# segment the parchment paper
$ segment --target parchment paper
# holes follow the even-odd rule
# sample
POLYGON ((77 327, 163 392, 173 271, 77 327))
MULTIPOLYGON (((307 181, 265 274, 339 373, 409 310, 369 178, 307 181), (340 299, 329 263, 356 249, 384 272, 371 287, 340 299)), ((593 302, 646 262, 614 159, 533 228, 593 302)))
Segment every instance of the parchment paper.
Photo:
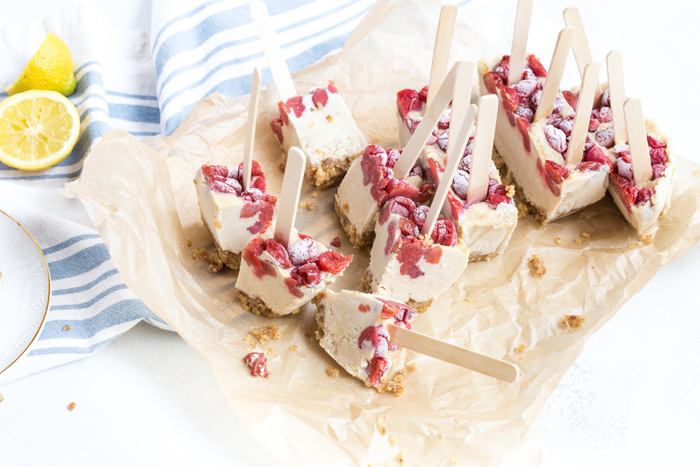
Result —
MULTIPOLYGON (((187 238, 197 247, 213 245, 201 221, 192 180, 196 168, 206 162, 237 164, 242 158, 247 97, 231 99, 215 94, 201 102, 178 131, 168 138, 157 137, 146 144, 119 130, 108 133, 87 158, 80 180, 66 187, 66 195, 81 198, 128 286, 208 361, 231 406, 261 442, 281 459, 299 465, 383 465, 397 461, 400 452, 408 465, 448 465, 453 458, 461 464, 536 464, 541 456, 532 424, 562 376, 580 352, 584 342, 660 269, 690 248, 700 238, 700 173, 697 166, 681 158, 671 209, 663 218, 651 245, 636 246, 638 238, 608 198, 543 230, 530 218, 521 219, 505 255, 488 262, 471 263, 456 284, 415 321, 416 330, 519 364, 523 377, 515 384, 508 384, 408 352, 417 369, 409 373, 406 393, 399 397, 375 392, 342 371, 335 379, 324 371, 335 364, 311 336, 315 330, 314 309, 310 304, 300 314, 273 320, 245 312, 234 295, 234 273, 211 274, 200 260, 193 260, 187 238), (241 360, 253 347, 243 339, 250 329, 274 323, 281 328, 282 338, 261 346, 269 354, 270 379, 252 378, 241 360), (559 322, 564 314, 584 314, 588 319, 582 328, 567 331, 559 322), (547 275, 535 278, 527 264, 534 253, 544 258, 547 275), (380 435, 375 423, 384 414, 387 435, 380 435), (513 351, 523 343, 524 353, 513 351)), ((299 91, 334 80, 368 140, 390 148, 397 144, 395 97, 397 90, 427 84, 439 2, 412 0, 379 1, 348 40, 343 51, 294 76, 299 91)), ((343 254, 355 254, 355 260, 333 288, 358 288, 369 258, 367 252, 352 249, 332 209, 333 188, 312 199, 310 187, 305 186, 302 197, 318 206, 314 211, 300 210, 297 224, 300 230, 326 243, 339 235, 343 254)), ((268 125, 276 110, 277 94, 272 85, 263 92, 255 156, 266 172, 269 190, 277 195, 281 186, 281 154, 268 125)), ((463 24, 458 25, 452 57, 474 59, 498 53, 463 24)))

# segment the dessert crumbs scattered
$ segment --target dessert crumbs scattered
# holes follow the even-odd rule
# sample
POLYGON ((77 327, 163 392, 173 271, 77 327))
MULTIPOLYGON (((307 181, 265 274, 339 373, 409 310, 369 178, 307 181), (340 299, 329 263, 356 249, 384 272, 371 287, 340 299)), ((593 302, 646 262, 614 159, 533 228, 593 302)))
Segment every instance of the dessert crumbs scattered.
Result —
POLYGON ((636 245, 637 246, 641 247, 643 244, 641 240, 637 242, 636 245))
POLYGON ((578 237, 575 241, 577 244, 581 244, 582 242, 583 241, 579 238, 578 237))
POLYGON ((67 407, 69 411, 73 411, 75 409, 76 405, 76 403, 75 402, 71 402, 68 406, 69 407, 67 407))
POLYGON ((317 330, 314 332, 314 336, 316 340, 320 340, 323 336, 323 334, 317 330))
POLYGON ((529 212, 527 205, 521 202, 516 205, 518 212, 518 219, 523 218, 527 216, 529 212))
POLYGON ((396 445, 398 441, 396 437, 394 436, 390 436, 388 440, 391 445, 392 446, 396 446, 396 445))
POLYGON ((258 328, 251 328, 250 333, 262 344, 270 340, 277 340, 281 338, 281 333, 278 326, 274 325, 271 325, 258 328))
POLYGON ((4 400, 4 398, 1 392, 0 395, 0 402, 3 402, 4 400))
POLYGON ((473 298, 471 296, 467 296, 465 300, 469 303, 472 303, 473 302, 473 298))
POLYGON ((557 245, 561 245, 562 243, 562 238, 560 237, 555 237, 554 241, 557 245))
POLYGON ((305 332, 304 336, 305 334, 305 337, 309 338, 307 337, 311 337, 311 334, 309 332, 305 332))
POLYGON ((444 436, 442 434, 438 434, 438 436, 441 440, 444 436))
POLYGON ((274 353, 274 349, 272 348, 268 348, 268 354, 270 354, 274 353))
POLYGON ((311 202, 305 201, 301 201, 299 204, 299 208, 307 209, 312 211, 316 209, 316 204, 311 202))
POLYGON ((417 370, 417 366, 415 362, 411 362, 410 366, 409 367, 410 370, 413 371, 417 370))
POLYGON ((342 207, 343 212, 347 213, 349 211, 349 207, 348 203, 344 203, 342 207))
POLYGON ((340 373, 338 369, 334 367, 331 366, 326 369, 326 373, 331 377, 338 377, 340 373))
POLYGON ((193 244, 191 239, 187 238, 189 239, 186 239, 187 245, 188 247, 192 247, 193 244))
MULTIPOLYGON (((651 244, 651 243, 653 239, 653 235, 649 233, 645 234, 641 237, 642 241, 648 245, 651 244)), ((1 278, 1 273, 0 276, 1 278)))
POLYGON ((67 324, 63 327, 64 332, 65 331, 69 331, 71 330, 71 326, 67 324))
POLYGON ((298 349, 298 346, 296 345, 292 345, 289 349, 289 351, 294 352, 298 349))
POLYGON ((385 416, 381 415, 377 418, 376 422, 376 426, 379 432, 382 436, 386 434, 386 429, 384 424, 385 416))
POLYGON ((629 246, 627 247, 631 249, 635 247, 635 243, 630 242, 628 245, 629 246))
POLYGON ((404 453, 402 452, 400 452, 397 457, 399 464, 404 464, 405 462, 404 453))
POLYGON ((562 325, 568 329, 573 328, 579 328, 584 324, 586 320, 586 316, 582 315, 566 315, 561 318, 562 325))
POLYGON ((541 276, 546 274, 547 270, 544 265, 544 261, 537 255, 533 255, 529 263, 532 273, 536 276, 541 276))
POLYGON ((243 339, 243 341, 248 342, 250 342, 251 338, 251 336, 247 334, 243 339))
POLYGON ((193 252, 192 255, 192 259, 195 260, 197 259, 197 256, 195 252, 193 252))
POLYGON ((630 241, 633 239, 630 237, 629 236, 627 240, 630 241))
POLYGON ((454 464, 456 464, 458 459, 457 460, 457 456, 454 456, 451 458, 451 462, 454 464))
POLYGON ((515 352, 518 353, 523 353, 525 351, 525 347, 524 344, 522 344, 515 348, 515 352))
POLYGON ((279 171, 280 169, 283 173, 285 170, 285 164, 283 163, 279 163, 278 165, 279 171))
POLYGON ((313 191, 309 196, 312 198, 318 198, 319 196, 319 192, 317 191, 313 191))
POLYGON ((203 265, 202 264, 198 262, 196 266, 198 268, 199 268, 203 265))
POLYGON ((392 393, 396 396, 400 396, 405 391, 405 387, 407 376, 407 371, 402 369, 402 370, 397 371, 393 378, 387 383, 387 390, 392 393))
MULTIPOLYGON (((216 273, 222 270, 224 266, 223 260, 219 252, 215 247, 212 251, 208 251, 204 248, 200 248, 196 252, 199 259, 208 263, 209 264, 208 269, 211 273, 216 273)), ((197 267, 201 267, 201 263, 197 263, 197 267)))
POLYGON ((336 237, 329 243, 333 246, 337 248, 340 248, 341 246, 341 242, 339 238, 340 237, 336 237))
POLYGON ((380 142, 379 141, 379 137, 377 136, 375 136, 374 141, 376 143, 380 142))
POLYGON ((515 195, 515 188, 513 185, 509 185, 506 190, 506 194, 509 198, 513 199, 515 195))
POLYGON ((333 118, 332 115, 327 115, 326 117, 327 121, 331 123, 333 122, 333 118))
POLYGON ((215 221, 214 223, 217 229, 221 229, 222 227, 221 223, 219 221, 215 221))
POLYGON ((582 232, 581 235, 581 237, 586 238, 590 238, 591 234, 588 232, 582 232))

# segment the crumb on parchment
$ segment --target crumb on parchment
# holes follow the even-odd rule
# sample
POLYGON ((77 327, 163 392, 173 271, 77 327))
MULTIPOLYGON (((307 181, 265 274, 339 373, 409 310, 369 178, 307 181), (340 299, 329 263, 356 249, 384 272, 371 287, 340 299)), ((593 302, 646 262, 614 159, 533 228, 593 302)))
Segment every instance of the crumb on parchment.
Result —
POLYGON ((560 237, 556 237, 555 236, 554 241, 557 245, 561 245, 562 243, 562 238, 560 237))
MULTIPOLYGON (((208 270, 212 273, 216 273, 223 269, 224 265, 223 259, 216 248, 211 251, 208 251, 204 248, 200 248, 199 250, 193 251, 202 261, 209 263, 208 270)), ((198 263, 198 268, 200 265, 198 263)), ((194 254, 193 257, 194 260, 194 254)))
POLYGON ((388 440, 391 445, 392 446, 396 446, 396 445, 398 441, 396 437, 394 436, 390 436, 388 440))
POLYGON ((546 274, 547 270, 544 265, 544 261, 537 255, 533 255, 529 263, 532 273, 536 276, 541 276, 546 274))
POLYGON ((410 366, 409 364, 409 368, 412 372, 413 371, 417 370, 417 366, 415 362, 411 362, 410 366))
POLYGON ((579 238, 578 237, 575 241, 575 243, 580 244, 582 243, 582 240, 579 238))
POLYGON ((73 411, 75 409, 76 405, 76 403, 75 402, 71 402, 67 407, 69 411, 73 411))
POLYGON ((404 393, 407 376, 407 371, 404 369, 397 371, 393 378, 387 383, 386 389, 390 392, 394 394, 395 396, 399 396, 404 393))
POLYGON ((305 201, 301 201, 298 206, 299 208, 311 210, 312 211, 316 209, 316 204, 311 202, 305 201))
POLYGON ((69 331, 71 330, 71 326, 67 324, 63 327, 64 332, 65 331, 69 331))
POLYGON ((281 338, 281 333, 278 326, 274 325, 270 325, 257 328, 252 328, 249 332, 262 344, 270 340, 277 340, 281 338))
POLYGON ((292 345, 289 349, 289 351, 294 352, 298 349, 298 346, 296 345, 292 345))
POLYGON ((451 458, 451 462, 454 464, 456 464, 458 460, 456 455, 451 458))
POLYGON ((193 244, 192 240, 188 238, 189 239, 186 239, 187 246, 191 248, 193 244))
MULTIPOLYGON (((653 238, 653 234, 647 233, 643 235, 642 235, 641 239, 644 243, 648 245, 652 243, 653 238)), ((1 278, 1 273, 0 276, 1 278)))
POLYGON ((317 191, 313 191, 309 196, 312 198, 318 198, 319 196, 319 192, 317 191))
POLYGON ((587 239, 590 238, 591 234, 588 232, 582 232, 581 234, 581 238, 582 237, 587 239))
POLYGON ((334 367, 331 366, 326 369, 326 374, 327 372, 328 376, 334 377, 338 377, 340 373, 338 369, 334 367))
POLYGON ((405 459, 404 454, 403 452, 400 452, 397 457, 398 462, 402 465, 405 463, 405 459))
POLYGON ((585 324, 586 316, 582 315, 564 315, 561 320, 563 326, 568 329, 573 328, 578 328, 585 324))
POLYGON ((525 351, 525 346, 526 345, 522 344, 515 348, 515 352, 517 353, 521 353, 525 351))
POLYGON ((385 416, 381 415, 377 418, 376 422, 376 426, 380 434, 383 436, 386 434, 386 428, 384 424, 385 416))

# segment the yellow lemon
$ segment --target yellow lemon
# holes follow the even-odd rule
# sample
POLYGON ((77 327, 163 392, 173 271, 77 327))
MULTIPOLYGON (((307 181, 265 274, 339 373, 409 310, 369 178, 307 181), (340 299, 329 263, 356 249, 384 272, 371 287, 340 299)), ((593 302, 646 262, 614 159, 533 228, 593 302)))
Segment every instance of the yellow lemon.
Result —
POLYGON ((68 156, 76 143, 80 132, 80 120, 77 110, 67 98, 54 91, 28 91, 10 97, 0 103, 0 162, 15 168, 25 170, 41 170, 57 164, 68 156))
POLYGON ((67 97, 74 92, 76 85, 73 64, 70 52, 65 43, 55 34, 48 32, 47 36, 22 73, 18 80, 12 85, 6 87, 5 91, 10 95, 30 90, 49 90, 58 92, 67 97))

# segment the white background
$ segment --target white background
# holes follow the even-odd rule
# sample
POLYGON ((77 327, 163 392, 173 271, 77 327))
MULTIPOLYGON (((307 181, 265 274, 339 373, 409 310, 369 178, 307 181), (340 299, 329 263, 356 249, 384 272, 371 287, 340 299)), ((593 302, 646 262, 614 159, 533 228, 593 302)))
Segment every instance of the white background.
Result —
MULTIPOLYGON (((205 361, 177 335, 141 324, 89 358, 16 381, 0 388, 5 400, 0 405, 0 465, 280 465, 249 433, 224 399, 205 361), (71 401, 78 405, 72 413, 65 408, 71 401)), ((700 324, 696 290, 700 284, 700 248, 696 248, 663 270, 587 343, 582 354, 563 379, 538 419, 545 465, 693 465, 697 462, 696 445, 700 436, 700 324)), ((700 9, 686 1, 637 1, 591 0, 579 3, 595 58, 602 60, 612 48, 623 50, 628 94, 642 96, 645 114, 653 118, 673 137, 677 153, 700 163, 696 141, 700 128, 697 112, 700 34, 700 9)), ((476 0, 462 9, 471 25, 506 52, 509 48, 515 0, 476 0), (506 16, 492 12, 511 11, 506 16)), ((529 46, 548 64, 557 31, 564 26, 560 13, 570 2, 536 0, 529 46)), ((150 30, 150 0, 94 0, 109 27, 150 30)), ((46 16, 77 3, 70 0, 0 0, 0 26, 46 16)), ((575 84, 577 76, 572 58, 562 88, 575 84)))

